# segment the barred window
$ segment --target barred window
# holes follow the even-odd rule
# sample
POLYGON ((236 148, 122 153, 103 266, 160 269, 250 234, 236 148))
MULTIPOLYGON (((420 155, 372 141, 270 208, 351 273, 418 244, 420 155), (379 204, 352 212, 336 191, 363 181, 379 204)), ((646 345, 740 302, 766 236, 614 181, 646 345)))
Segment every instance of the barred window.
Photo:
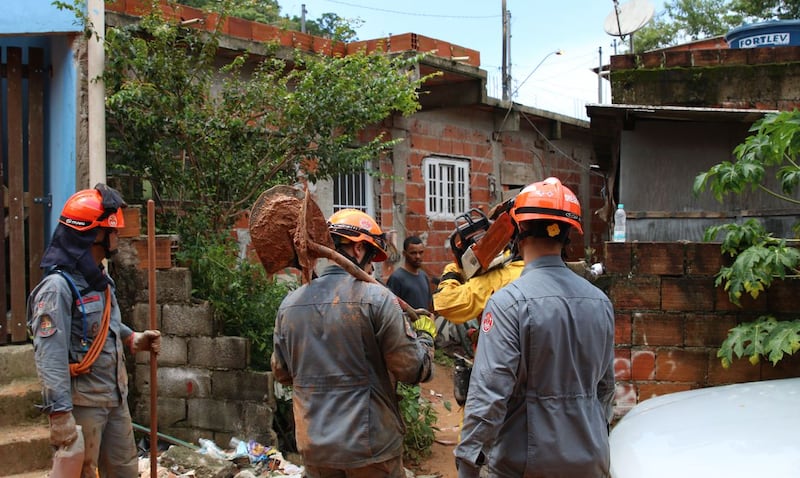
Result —
POLYGON ((373 217, 374 217, 374 209, 371 178, 367 171, 369 166, 365 164, 365 169, 360 172, 345 174, 341 174, 333 180, 333 212, 348 208, 361 210, 373 217))
POLYGON ((469 161, 449 159, 437 157, 430 157, 423 160, 423 171, 426 190, 426 214, 430 217, 436 219, 453 219, 469 210, 469 161))

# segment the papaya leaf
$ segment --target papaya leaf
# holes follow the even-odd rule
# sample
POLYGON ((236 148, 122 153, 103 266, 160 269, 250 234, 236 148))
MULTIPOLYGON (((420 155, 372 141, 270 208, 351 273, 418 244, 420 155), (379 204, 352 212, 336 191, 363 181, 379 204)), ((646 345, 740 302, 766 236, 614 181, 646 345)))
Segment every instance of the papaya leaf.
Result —
POLYGON ((785 355, 791 355, 800 348, 800 320, 795 320, 791 321, 783 321, 777 322, 770 334, 766 337, 764 349, 768 352, 768 358, 773 365, 777 364, 785 355))

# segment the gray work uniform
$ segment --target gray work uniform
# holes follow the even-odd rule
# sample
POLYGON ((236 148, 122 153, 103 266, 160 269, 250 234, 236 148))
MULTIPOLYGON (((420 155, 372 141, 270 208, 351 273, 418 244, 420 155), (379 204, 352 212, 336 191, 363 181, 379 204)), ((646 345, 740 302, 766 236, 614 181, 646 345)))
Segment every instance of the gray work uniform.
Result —
MULTIPOLYGON (((86 450, 83 475, 94 477, 93 467, 100 466, 101 476, 138 477, 138 460, 127 402, 128 384, 124 346, 132 337, 133 331, 122 323, 119 307, 112 287, 109 331, 101 352, 88 373, 70 378, 69 363, 79 363, 100 330, 105 303, 105 292, 89 290, 78 301, 67 279, 57 272, 44 277, 28 298, 27 322, 33 338, 36 367, 42 384, 43 412, 49 414, 55 412, 72 411, 77 424, 82 426, 86 450), (82 307, 86 315, 84 322, 82 307)), ((78 291, 83 291, 88 285, 78 272, 70 274, 78 291)))
POLYGON ((338 469, 360 468, 402 456, 404 426, 399 410, 396 392, 396 380, 412 384, 431 379, 432 373, 433 345, 429 336, 416 334, 403 314, 396 297, 382 285, 357 280, 338 266, 328 266, 319 277, 289 294, 280 305, 275 324, 272 368, 275 378, 283 384, 292 386, 297 445, 306 465, 338 469))
POLYGON ((612 417, 614 390, 614 312, 611 302, 602 291, 569 270, 558 256, 545 256, 525 265, 521 277, 493 295, 486 307, 481 326, 481 334, 468 394, 461 442, 455 450, 456 457, 469 463, 477 463, 482 450, 486 454, 490 477, 556 477, 587 478, 607 476, 609 467, 608 425, 612 417))

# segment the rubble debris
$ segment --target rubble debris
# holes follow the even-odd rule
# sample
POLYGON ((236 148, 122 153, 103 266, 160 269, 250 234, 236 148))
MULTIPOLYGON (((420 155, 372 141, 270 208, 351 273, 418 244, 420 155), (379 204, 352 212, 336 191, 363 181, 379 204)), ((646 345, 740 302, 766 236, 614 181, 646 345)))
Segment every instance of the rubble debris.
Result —
MULTIPOLYGON (((158 456, 158 478, 181 478, 185 477, 204 478, 258 478, 263 477, 302 478, 304 468, 287 461, 277 449, 264 446, 252 440, 246 442, 235 438, 230 443, 232 449, 224 450, 211 440, 200 438, 200 448, 194 449, 179 445, 172 446, 158 456)), ((148 457, 141 457, 139 461, 139 478, 150 478, 150 462, 148 457)))

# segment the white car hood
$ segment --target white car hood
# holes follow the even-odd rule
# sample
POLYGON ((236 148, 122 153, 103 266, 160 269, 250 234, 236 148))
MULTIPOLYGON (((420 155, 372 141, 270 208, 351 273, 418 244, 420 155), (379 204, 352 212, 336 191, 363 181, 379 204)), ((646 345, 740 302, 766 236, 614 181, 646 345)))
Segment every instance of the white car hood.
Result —
POLYGON ((701 477, 750 478, 762 476, 800 476, 800 378, 743 383, 675 393, 649 399, 635 406, 614 428, 610 436, 611 460, 611 477, 616 478, 650 478, 701 477))

